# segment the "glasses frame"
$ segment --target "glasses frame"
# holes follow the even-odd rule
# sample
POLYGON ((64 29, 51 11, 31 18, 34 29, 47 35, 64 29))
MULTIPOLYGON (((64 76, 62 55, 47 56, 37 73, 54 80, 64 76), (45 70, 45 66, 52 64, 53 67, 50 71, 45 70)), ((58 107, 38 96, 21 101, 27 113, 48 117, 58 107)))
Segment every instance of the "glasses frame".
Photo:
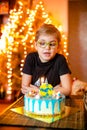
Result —
POLYGON ((36 43, 40 46, 38 47, 44 48, 49 45, 50 48, 55 48, 58 44, 58 42, 55 42, 55 44, 52 44, 53 41, 51 42, 39 41, 39 39, 36 43), (40 44, 41 42, 45 44, 42 45, 40 44))

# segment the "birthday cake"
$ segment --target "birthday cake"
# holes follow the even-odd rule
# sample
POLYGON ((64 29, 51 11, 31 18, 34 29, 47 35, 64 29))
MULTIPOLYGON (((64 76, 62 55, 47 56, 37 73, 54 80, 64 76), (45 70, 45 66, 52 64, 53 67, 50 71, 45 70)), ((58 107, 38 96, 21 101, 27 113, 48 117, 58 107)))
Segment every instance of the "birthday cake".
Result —
POLYGON ((51 84, 44 83, 40 86, 40 90, 39 93, 32 96, 32 94, 28 94, 24 96, 24 109, 27 113, 28 112, 32 114, 43 115, 57 115, 62 113, 63 111, 64 113, 65 101, 65 96, 59 92, 58 93, 54 93, 53 88, 51 84))

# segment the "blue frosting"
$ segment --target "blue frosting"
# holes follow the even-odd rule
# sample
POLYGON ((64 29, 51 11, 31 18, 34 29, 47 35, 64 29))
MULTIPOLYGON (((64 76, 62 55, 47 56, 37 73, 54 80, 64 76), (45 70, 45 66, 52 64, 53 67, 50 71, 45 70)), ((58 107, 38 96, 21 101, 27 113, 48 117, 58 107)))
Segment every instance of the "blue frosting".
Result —
POLYGON ((54 99, 47 98, 49 99, 42 98, 40 99, 32 98, 24 96, 25 109, 29 111, 34 112, 35 101, 36 102, 37 100, 38 104, 39 108, 38 107, 39 111, 41 110, 41 106, 43 101, 45 102, 46 106, 46 108, 48 108, 50 101, 52 105, 52 114, 54 114, 54 107, 57 101, 58 103, 58 112, 62 111, 61 110, 61 102, 66 98, 64 97, 63 97, 59 99, 52 98, 54 99), (31 101, 32 105, 32 109, 31 111, 29 105, 31 101), (44 99, 45 99, 46 100, 44 100, 44 99))

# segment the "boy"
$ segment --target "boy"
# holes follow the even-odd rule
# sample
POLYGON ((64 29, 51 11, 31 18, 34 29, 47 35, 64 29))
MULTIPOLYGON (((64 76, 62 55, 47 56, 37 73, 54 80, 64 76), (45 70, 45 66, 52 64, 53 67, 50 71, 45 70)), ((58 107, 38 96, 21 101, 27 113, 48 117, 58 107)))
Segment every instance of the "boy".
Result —
POLYGON ((59 91, 66 96, 68 96, 71 92, 72 81, 71 78, 71 72, 66 61, 66 60, 63 55, 57 53, 58 51, 58 49, 61 38, 60 32, 58 30, 54 25, 50 24, 44 24, 37 30, 35 40, 35 44, 36 52, 30 53, 27 55, 24 66, 23 70, 22 83, 22 88, 21 90, 23 94, 26 94, 28 92, 34 93, 32 92, 38 93, 39 91, 39 89, 41 77, 44 77, 44 82, 46 82, 50 84, 54 87, 54 91, 57 92, 59 91))

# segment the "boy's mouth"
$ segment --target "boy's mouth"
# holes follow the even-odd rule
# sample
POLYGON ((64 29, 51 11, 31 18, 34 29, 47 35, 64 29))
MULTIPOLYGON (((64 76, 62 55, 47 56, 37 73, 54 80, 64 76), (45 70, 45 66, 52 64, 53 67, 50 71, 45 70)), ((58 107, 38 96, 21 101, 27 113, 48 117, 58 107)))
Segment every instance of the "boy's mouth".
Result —
POLYGON ((43 54, 46 56, 50 56, 51 53, 49 52, 44 52, 43 54))

